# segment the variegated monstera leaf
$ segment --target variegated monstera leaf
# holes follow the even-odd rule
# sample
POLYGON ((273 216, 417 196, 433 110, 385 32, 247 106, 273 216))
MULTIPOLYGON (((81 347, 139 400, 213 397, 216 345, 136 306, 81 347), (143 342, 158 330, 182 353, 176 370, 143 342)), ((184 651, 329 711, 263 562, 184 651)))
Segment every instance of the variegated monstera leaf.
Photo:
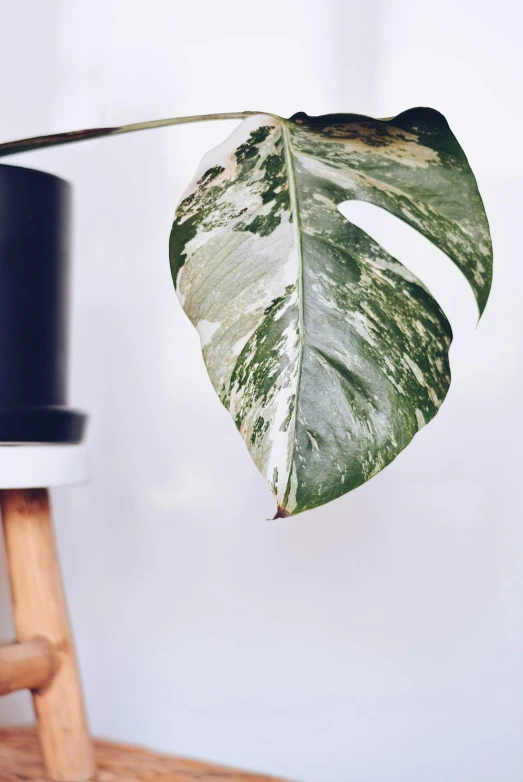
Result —
POLYGON ((313 118, 301 113, 288 120, 260 113, 247 118, 223 144, 205 156, 196 177, 178 207, 170 242, 171 267, 178 297, 200 335, 205 363, 216 391, 233 418, 255 462, 276 495, 279 515, 295 514, 323 504, 357 487, 385 467, 436 414, 450 384, 448 352, 452 337, 450 325, 440 307, 420 281, 369 236, 342 216, 338 204, 353 198, 387 209, 426 236, 455 262, 471 284, 481 313, 486 303, 491 283, 492 253, 487 221, 474 176, 463 152, 441 113, 420 107, 383 121, 345 113, 313 118))

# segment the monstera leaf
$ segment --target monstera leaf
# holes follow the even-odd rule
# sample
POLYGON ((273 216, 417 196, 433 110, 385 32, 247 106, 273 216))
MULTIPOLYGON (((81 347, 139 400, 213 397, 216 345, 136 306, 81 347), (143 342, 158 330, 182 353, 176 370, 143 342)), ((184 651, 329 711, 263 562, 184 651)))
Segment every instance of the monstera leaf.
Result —
POLYGON ((346 114, 311 117, 301 113, 288 120, 261 114, 248 117, 222 145, 205 155, 195 179, 178 206, 170 242, 171 271, 182 307, 200 333, 204 359, 214 388, 233 418, 255 462, 276 495, 279 517, 294 514, 322 505, 365 482, 393 460, 423 426, 434 417, 450 386, 448 352, 452 337, 450 325, 440 307, 420 281, 369 236, 342 216, 338 204, 351 199, 370 202, 396 215, 427 237, 453 260, 471 284, 481 313, 486 303, 491 283, 492 253, 487 221, 474 177, 465 156, 442 114, 420 107, 386 120, 346 114))
POLYGON ((180 302, 200 334, 204 357, 214 388, 232 416, 254 460, 275 493, 279 517, 317 507, 357 487, 390 463, 439 409, 450 384, 448 352, 453 334, 444 313, 422 283, 403 265, 339 212, 338 204, 351 199, 367 201, 396 215, 427 237, 453 260, 471 284, 481 314, 489 296, 492 271, 492 251, 487 221, 471 168, 443 116, 432 109, 416 108, 384 121, 345 113, 313 118, 301 113, 288 120, 272 115, 247 112, 186 117, 65 133, 0 144, 0 156, 98 137, 203 120, 246 118, 226 142, 205 156, 195 179, 179 205, 170 240, 171 269, 180 302))

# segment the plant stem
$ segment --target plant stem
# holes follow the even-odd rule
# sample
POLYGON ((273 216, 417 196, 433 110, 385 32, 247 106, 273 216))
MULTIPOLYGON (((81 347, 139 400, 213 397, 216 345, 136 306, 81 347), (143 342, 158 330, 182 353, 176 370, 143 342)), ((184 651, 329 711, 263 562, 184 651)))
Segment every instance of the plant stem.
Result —
POLYGON ((119 126, 97 128, 29 138, 0 144, 0 157, 23 152, 85 140, 93 139, 99 137, 114 135, 187 123, 220 120, 242 119, 259 112, 251 111, 243 112, 221 113, 180 117, 149 121, 119 126))
POLYGON ((219 120, 242 119, 260 112, 250 111, 243 112, 221 113, 202 115, 197 115, 174 118, 124 125, 117 129, 114 133, 123 133, 168 126, 195 122, 219 120))

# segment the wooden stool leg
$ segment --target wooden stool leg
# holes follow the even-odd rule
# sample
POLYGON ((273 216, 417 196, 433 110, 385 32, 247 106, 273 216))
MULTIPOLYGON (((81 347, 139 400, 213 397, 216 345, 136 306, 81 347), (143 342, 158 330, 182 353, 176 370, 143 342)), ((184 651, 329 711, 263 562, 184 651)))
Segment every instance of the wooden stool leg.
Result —
POLYGON ((33 696, 41 748, 48 775, 59 782, 80 782, 94 776, 94 765, 92 744, 88 731, 82 693, 53 532, 48 491, 44 489, 24 490, 0 490, 0 502, 12 595, 15 627, 18 641, 23 642, 38 637, 46 638, 56 650, 59 666, 56 674, 49 685, 41 691, 34 691, 33 696))

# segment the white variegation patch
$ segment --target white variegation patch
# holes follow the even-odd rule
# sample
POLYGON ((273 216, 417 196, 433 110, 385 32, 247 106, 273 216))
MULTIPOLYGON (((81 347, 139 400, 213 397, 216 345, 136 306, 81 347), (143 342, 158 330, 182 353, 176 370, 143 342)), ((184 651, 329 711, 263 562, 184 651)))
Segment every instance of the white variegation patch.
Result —
POLYGON ((206 346, 211 340, 215 332, 217 331, 221 324, 219 322, 215 323, 212 323, 204 319, 199 321, 196 325, 197 330, 200 336, 202 348, 206 346))

